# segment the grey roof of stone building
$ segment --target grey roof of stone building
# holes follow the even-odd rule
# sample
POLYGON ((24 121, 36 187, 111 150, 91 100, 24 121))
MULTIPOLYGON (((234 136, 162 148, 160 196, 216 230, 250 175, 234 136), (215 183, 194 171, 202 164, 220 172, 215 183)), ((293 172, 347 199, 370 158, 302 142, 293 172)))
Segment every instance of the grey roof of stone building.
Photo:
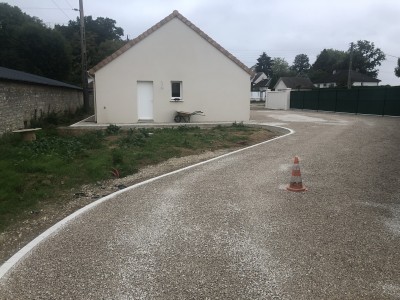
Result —
POLYGON ((0 80, 6 80, 22 82, 34 84, 51 86, 68 88, 73 89, 78 89, 80 90, 81 88, 76 86, 55 80, 40 76, 28 73, 7 68, 3 67, 0 67, 0 80))

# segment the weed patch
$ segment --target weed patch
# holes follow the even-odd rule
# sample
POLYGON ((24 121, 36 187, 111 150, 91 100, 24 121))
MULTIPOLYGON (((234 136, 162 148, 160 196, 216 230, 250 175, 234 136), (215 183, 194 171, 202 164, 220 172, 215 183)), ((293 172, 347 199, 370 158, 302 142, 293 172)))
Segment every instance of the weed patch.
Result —
POLYGON ((73 111, 69 110, 56 112, 49 107, 47 112, 39 111, 35 110, 33 118, 30 120, 29 125, 30 128, 38 128, 36 127, 45 128, 54 128, 60 125, 66 125, 71 124, 80 120, 86 116, 84 112, 84 108, 80 107, 73 111))
POLYGON ((109 135, 113 135, 118 134, 121 128, 121 127, 118 126, 114 124, 110 124, 106 129, 106 133, 109 135))
MULTIPOLYGON (((134 173, 144 166, 159 163, 173 157, 197 154, 206 151, 243 146, 259 140, 261 136, 259 132, 268 132, 265 130, 248 127, 240 123, 235 123, 231 126, 219 126, 209 129, 201 129, 197 127, 182 126, 174 128, 154 129, 133 129, 123 132, 119 126, 111 125, 104 131, 88 132, 74 136, 60 133, 53 128, 47 128, 37 133, 37 140, 30 143, 22 142, 13 135, 5 135, 0 138, 0 232, 11 224, 28 217, 28 211, 41 209, 37 203, 68 201, 71 190, 82 185, 116 177, 123 177, 134 173)), ((47 122, 51 122, 51 113, 47 118, 47 122)), ((269 133, 265 136, 269 138, 273 135, 269 133)))

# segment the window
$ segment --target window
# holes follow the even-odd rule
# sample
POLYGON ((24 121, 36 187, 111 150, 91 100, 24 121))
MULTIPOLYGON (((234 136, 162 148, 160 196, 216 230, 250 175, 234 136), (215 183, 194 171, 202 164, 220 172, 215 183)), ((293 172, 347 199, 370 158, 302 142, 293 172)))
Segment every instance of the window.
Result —
POLYGON ((173 100, 177 101, 182 100, 182 82, 180 81, 172 81, 171 84, 171 100, 173 100))

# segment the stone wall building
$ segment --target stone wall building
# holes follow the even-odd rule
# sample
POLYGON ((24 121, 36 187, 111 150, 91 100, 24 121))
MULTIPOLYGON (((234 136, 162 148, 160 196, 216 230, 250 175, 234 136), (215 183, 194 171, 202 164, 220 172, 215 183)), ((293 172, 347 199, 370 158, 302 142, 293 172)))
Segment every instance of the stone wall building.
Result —
POLYGON ((0 68, 0 134, 17 129, 29 127, 31 119, 37 118, 50 112, 63 112, 67 111, 74 112, 79 108, 83 106, 83 98, 82 89, 78 87, 58 81, 39 76, 1 67, 0 68))

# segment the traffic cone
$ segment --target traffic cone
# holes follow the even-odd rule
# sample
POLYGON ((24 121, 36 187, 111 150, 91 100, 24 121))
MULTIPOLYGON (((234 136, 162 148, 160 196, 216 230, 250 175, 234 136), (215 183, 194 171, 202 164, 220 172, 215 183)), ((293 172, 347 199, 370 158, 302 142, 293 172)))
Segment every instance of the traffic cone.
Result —
POLYGON ((295 156, 294 160, 294 164, 292 168, 292 174, 289 186, 287 188, 288 191, 298 192, 302 192, 308 190, 303 186, 302 182, 301 173, 300 171, 299 160, 297 156, 295 156))

